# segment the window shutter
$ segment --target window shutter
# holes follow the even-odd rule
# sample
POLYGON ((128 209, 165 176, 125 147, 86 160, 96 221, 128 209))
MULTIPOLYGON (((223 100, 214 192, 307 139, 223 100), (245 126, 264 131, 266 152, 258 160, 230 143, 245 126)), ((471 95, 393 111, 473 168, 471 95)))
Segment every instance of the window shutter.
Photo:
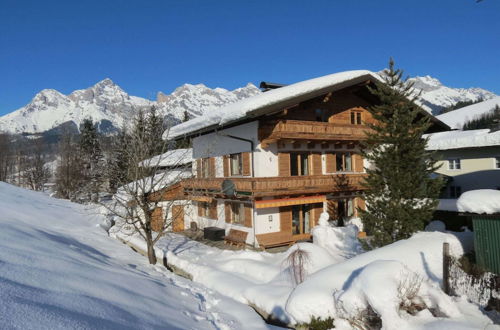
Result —
POLYGON ((323 211, 323 203, 318 203, 313 205, 313 221, 310 227, 312 228, 318 224, 318 221, 320 216, 323 211))
POLYGON ((197 203, 198 209, 198 216, 201 216, 199 217, 203 216, 202 205, 204 205, 200 202, 197 203))
POLYGON ((224 177, 229 177, 229 157, 228 155, 224 155, 223 158, 223 173, 224 177))
POLYGON ((230 202, 226 202, 224 203, 225 205, 225 222, 227 223, 231 223, 231 215, 230 202))
POLYGON ((211 157, 210 159, 209 157, 209 177, 212 178, 216 176, 215 163, 215 157, 211 157))
POLYGON ((244 217, 245 226, 248 227, 252 227, 252 205, 250 204, 244 204, 244 217))
POLYGON ((291 234, 292 232, 292 210, 290 206, 286 206, 284 207, 280 207, 280 230, 281 232, 285 232, 291 234))
POLYGON ((217 219, 217 200, 213 200, 210 204, 209 213, 209 218, 213 219, 217 219))
POLYGON ((153 211, 151 215, 151 227, 153 231, 158 232, 162 231, 164 223, 163 215, 163 211, 162 207, 156 207, 153 211))
POLYGON ((249 176, 251 175, 250 152, 243 152, 242 155, 242 175, 245 176, 249 176))
POLYGON ((365 201, 362 197, 357 197, 356 200, 356 204, 357 208, 361 209, 362 210, 366 210, 366 206, 365 201))
POLYGON ((288 153, 278 153, 279 172, 279 176, 290 176, 290 154, 288 153))
POLYGON ((311 156, 312 162, 312 174, 315 175, 319 175, 323 174, 322 171, 322 167, 321 154, 317 153, 313 153, 311 156))
POLYGON ((359 154, 355 154, 354 156, 354 160, 355 172, 363 172, 364 168, 363 163, 363 159, 361 155, 359 154))
POLYGON ((196 161, 197 167, 197 178, 201 178, 202 176, 202 161, 201 159, 197 159, 196 161))
POLYGON ((325 155, 326 157, 326 171, 327 173, 331 173, 335 172, 336 166, 336 159, 335 154, 331 153, 329 153, 325 155))

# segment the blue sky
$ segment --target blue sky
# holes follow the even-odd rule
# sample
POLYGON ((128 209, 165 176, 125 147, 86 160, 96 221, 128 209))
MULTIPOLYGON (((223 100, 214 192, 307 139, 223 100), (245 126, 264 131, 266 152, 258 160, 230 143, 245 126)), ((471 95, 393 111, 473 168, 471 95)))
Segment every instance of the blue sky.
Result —
POLYGON ((430 0, 280 1, 218 1, 200 0, 166 1, 128 0, 45 1, 0 0, 0 116, 27 104, 40 89, 53 88, 66 94, 75 89, 85 88, 108 76, 130 94, 153 99, 158 91, 169 93, 182 83, 203 83, 210 87, 238 88, 250 82, 257 84, 262 80, 289 83, 344 70, 357 69, 379 70, 385 67, 390 56, 410 75, 432 75, 451 87, 479 86, 500 94, 500 0, 487 0, 477 3, 473 0, 430 0))

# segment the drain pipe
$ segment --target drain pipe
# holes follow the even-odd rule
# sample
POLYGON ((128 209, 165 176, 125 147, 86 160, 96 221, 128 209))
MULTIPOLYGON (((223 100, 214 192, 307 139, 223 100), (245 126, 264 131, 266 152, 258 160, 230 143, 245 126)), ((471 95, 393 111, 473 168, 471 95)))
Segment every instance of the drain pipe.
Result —
MULTIPOLYGON (((251 151, 251 177, 255 177, 254 167, 254 142, 252 139, 248 139, 228 134, 219 132, 216 132, 216 135, 222 136, 250 143, 251 151)), ((253 217, 252 221, 253 227, 254 247, 256 247, 256 217, 256 213, 255 208, 254 206, 253 217)))

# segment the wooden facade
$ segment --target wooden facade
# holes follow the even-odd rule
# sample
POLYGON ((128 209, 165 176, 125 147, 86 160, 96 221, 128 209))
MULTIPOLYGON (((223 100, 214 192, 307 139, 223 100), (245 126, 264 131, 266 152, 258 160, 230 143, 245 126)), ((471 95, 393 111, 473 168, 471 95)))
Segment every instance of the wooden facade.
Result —
MULTIPOLYGON (((375 122, 367 109, 374 101, 362 96, 358 91, 367 87, 363 85, 325 94, 282 109, 270 115, 257 117, 258 127, 256 133, 260 150, 274 150, 272 157, 276 157, 274 176, 254 176, 252 160, 253 153, 246 151, 236 154, 225 154, 196 160, 196 177, 181 181, 182 190, 187 199, 195 200, 199 217, 210 220, 224 219, 225 226, 234 232, 239 231, 251 233, 261 248, 291 243, 311 237, 311 230, 317 223, 321 213, 328 211, 333 219, 339 218, 339 214, 354 215, 355 207, 365 208, 361 197, 364 189, 363 182, 366 175, 359 145, 370 130, 367 124, 375 122), (272 232, 255 233, 255 225, 261 210, 274 209, 274 216, 279 221, 272 232), (217 214, 217 202, 223 211, 217 214), (230 190, 221 187, 230 184, 230 190), (221 167, 218 173, 215 166, 221 167)), ((262 216, 261 221, 268 218, 262 216)))

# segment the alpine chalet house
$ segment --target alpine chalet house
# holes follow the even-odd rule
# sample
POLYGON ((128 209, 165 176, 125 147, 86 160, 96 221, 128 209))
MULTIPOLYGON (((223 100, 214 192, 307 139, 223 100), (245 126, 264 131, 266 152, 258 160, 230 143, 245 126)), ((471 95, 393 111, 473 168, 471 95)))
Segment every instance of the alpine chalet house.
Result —
MULTIPOLYGON (((164 139, 172 140, 190 138, 193 146, 193 170, 196 177, 183 180, 181 184, 187 199, 194 202, 192 219, 202 227, 213 226, 225 229, 227 239, 242 242, 263 248, 293 243, 299 240, 310 239, 310 233, 322 212, 327 211, 332 219, 340 222, 357 215, 356 207, 365 208, 362 183, 367 165, 360 154, 360 142, 365 139, 366 124, 374 121, 366 108, 378 102, 367 88, 381 78, 369 71, 348 71, 325 76, 285 86, 267 85, 268 90, 263 93, 223 107, 207 114, 174 127, 164 134, 164 139)), ((432 132, 448 129, 446 125, 433 118, 432 132)))

